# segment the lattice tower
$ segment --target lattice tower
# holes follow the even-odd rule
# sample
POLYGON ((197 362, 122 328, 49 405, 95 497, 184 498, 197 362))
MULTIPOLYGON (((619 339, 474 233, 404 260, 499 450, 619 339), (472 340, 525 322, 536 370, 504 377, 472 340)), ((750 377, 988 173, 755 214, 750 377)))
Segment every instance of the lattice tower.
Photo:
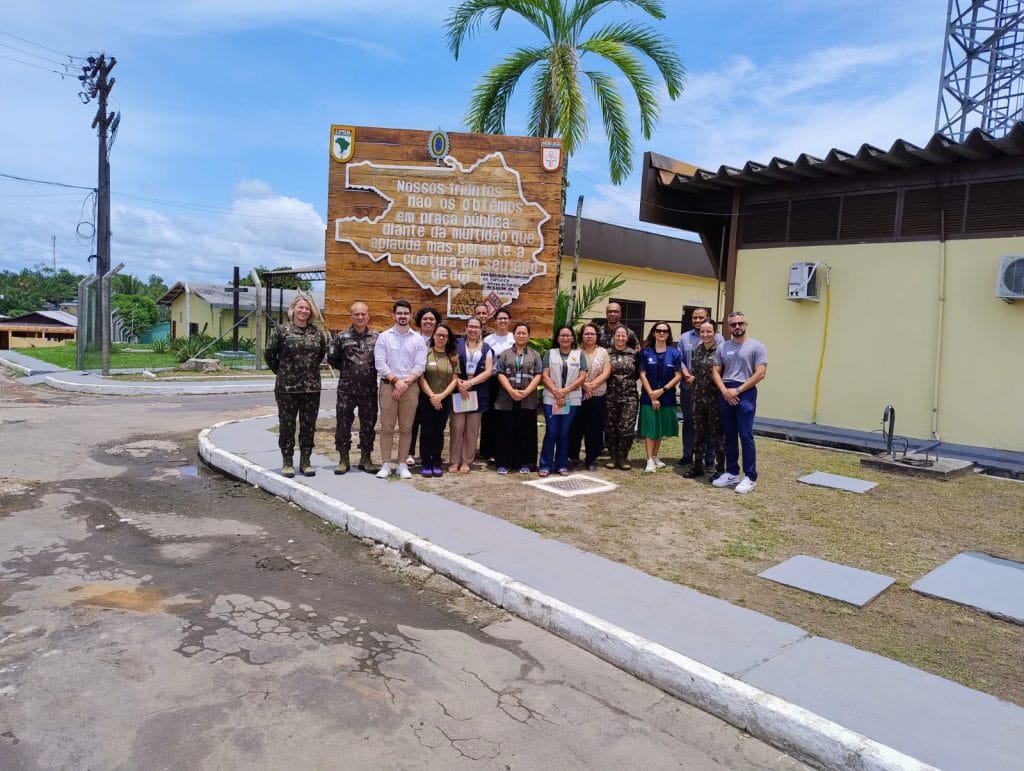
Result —
POLYGON ((1024 120, 1024 0, 949 0, 947 22, 935 130, 959 142, 974 128, 980 128, 995 137, 1004 136, 1016 122, 1024 120))

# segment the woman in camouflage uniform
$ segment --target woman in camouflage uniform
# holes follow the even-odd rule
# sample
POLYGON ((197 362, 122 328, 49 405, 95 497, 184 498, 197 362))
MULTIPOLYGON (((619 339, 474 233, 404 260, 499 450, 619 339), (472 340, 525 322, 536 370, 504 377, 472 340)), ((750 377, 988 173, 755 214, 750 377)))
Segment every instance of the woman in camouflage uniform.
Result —
POLYGON ((725 467, 724 442, 719 400, 719 393, 712 377, 712 373, 717 347, 715 322, 709 319, 703 322, 698 329, 701 342, 692 349, 689 369, 694 378, 692 385, 692 397, 694 428, 694 446, 702 451, 694 451, 692 468, 683 475, 688 478, 697 478, 705 473, 703 448, 707 447, 709 440, 713 446, 716 460, 717 473, 721 473, 725 467))
POLYGON ((605 467, 631 471, 628 457, 634 438, 639 402, 637 387, 638 369, 635 349, 628 347, 629 330, 621 325, 612 332, 612 345, 608 350, 611 366, 611 373, 607 380, 605 427, 605 442, 611 458, 605 467))
POLYGON ((320 401, 321 385, 320 367, 327 350, 326 338, 312 320, 316 310, 311 298, 300 295, 290 304, 288 312, 290 323, 277 325, 270 334, 265 351, 265 360, 276 376, 275 393, 279 414, 279 444, 282 454, 282 476, 294 477, 294 456, 296 416, 299 424, 300 472, 306 476, 316 475, 310 462, 320 401))

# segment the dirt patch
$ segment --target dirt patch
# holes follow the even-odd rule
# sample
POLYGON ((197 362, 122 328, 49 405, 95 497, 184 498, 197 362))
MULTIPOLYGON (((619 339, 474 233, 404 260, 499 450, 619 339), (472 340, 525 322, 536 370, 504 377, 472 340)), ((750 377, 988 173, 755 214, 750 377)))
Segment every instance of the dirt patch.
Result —
POLYGON ((156 613, 165 611, 161 604, 165 598, 165 594, 159 590, 137 587, 124 587, 112 588, 110 584, 91 584, 85 586, 77 587, 73 592, 78 596, 73 605, 128 610, 147 613, 156 613))
MULTIPOLYGON (((758 439, 758 488, 746 497, 683 477, 671 465, 653 474, 642 473, 643 449, 634 445, 632 472, 605 470, 587 473, 619 485, 611 492, 564 498, 521 484, 538 476, 500 475, 476 465, 472 474, 447 474, 441 479, 414 477, 415 486, 588 551, 796 625, 812 633, 884 655, 1024 706, 1024 628, 963 606, 917 594, 908 586, 961 551, 975 551, 1024 562, 1024 484, 978 475, 945 481, 890 475, 860 467, 858 454, 758 439), (759 579, 760 571, 800 553, 891 576, 897 582, 864 609, 759 579), (815 470, 875 481, 879 486, 862 495, 799 484, 795 479, 815 470)), ((318 424, 318 451, 333 458, 333 420, 318 424)), ((661 452, 666 460, 680 457, 680 441, 666 439, 661 452)))

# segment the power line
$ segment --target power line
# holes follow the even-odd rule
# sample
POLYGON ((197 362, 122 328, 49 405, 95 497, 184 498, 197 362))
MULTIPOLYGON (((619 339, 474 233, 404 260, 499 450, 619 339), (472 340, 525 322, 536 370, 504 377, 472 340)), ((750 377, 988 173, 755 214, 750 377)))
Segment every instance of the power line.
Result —
POLYGON ((0 34, 20 41, 44 50, 54 53, 72 60, 77 59, 81 60, 84 57, 77 57, 32 41, 28 39, 0 29, 0 34))
POLYGON ((65 66, 66 62, 39 54, 13 46, 4 43, 0 43, 0 47, 4 48, 23 54, 54 64, 65 66))
POLYGON ((69 71, 62 72, 54 69, 18 59, 8 56, 0 54, 0 58, 24 65, 55 74, 64 79, 72 75, 69 71))
MULTIPOLYGON (((272 220, 287 220, 311 216, 303 213, 272 215, 250 210, 241 210, 202 203, 177 201, 113 190, 112 195, 177 208, 197 211, 205 213, 221 213, 226 215, 248 217, 272 220)), ((22 182, 54 186, 96 192, 96 188, 40 179, 26 177, 0 172, 0 178, 4 178, 22 182)))
POLYGON ((27 183, 48 185, 67 188, 94 191, 95 187, 82 186, 59 182, 26 177, 0 172, 0 177, 13 180, 27 183))

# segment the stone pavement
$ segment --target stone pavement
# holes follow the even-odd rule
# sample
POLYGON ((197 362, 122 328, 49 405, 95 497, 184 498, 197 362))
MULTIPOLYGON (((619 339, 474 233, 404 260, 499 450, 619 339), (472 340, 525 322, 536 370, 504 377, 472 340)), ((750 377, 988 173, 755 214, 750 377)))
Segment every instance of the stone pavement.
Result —
MULTIPOLYGON (((810 634, 805 630, 582 551, 397 481, 384 481, 357 471, 335 477, 332 459, 314 454, 317 477, 289 480, 280 476, 274 417, 220 424, 200 434, 200 454, 207 463, 309 510, 360 537, 366 537, 403 551, 494 603, 568 639, 662 689, 800 757, 830 769, 1021 769, 1024 756, 1024 708, 889 659, 810 634)), ((525 494, 509 505, 550 505, 547 498, 525 494)))

